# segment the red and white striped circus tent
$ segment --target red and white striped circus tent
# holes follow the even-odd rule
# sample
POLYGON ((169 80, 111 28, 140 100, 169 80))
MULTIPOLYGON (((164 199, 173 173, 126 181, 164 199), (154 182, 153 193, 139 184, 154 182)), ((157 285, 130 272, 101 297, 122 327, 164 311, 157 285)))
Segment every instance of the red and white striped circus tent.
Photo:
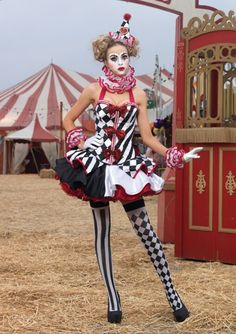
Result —
POLYGON ((18 84, 0 93, 0 130, 6 130, 10 131, 23 128, 30 123, 35 113, 37 113, 42 125, 49 130, 55 130, 60 128, 61 124, 61 119, 60 108, 61 102, 63 107, 63 116, 77 100, 84 87, 90 83, 95 81, 95 79, 88 75, 71 71, 65 70, 54 64, 50 64, 50 65, 18 84))
MULTIPOLYGON (((0 130, 12 131, 26 127, 32 120, 35 113, 37 113, 42 125, 49 130, 58 130, 61 125, 61 119, 76 101, 80 95, 85 86, 92 82, 96 82, 96 78, 86 74, 64 69, 55 64, 51 64, 35 74, 23 81, 10 88, 0 92, 0 130), (60 106, 63 106, 62 111, 62 116, 60 113, 60 106)), ((161 90, 162 104, 164 105, 173 99, 173 79, 171 75, 167 70, 163 69, 161 74, 162 84, 161 90)), ((137 85, 144 89, 151 90, 153 85, 153 75, 141 75, 137 77, 137 85)), ((91 127, 89 116, 85 113, 79 120, 85 128, 90 131, 91 127)))

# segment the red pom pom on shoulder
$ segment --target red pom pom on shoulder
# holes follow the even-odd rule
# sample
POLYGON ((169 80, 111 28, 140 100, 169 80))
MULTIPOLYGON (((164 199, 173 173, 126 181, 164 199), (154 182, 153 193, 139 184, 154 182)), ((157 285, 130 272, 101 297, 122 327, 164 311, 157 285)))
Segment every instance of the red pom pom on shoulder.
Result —
POLYGON ((132 17, 131 14, 127 13, 124 14, 124 19, 127 21, 129 21, 131 18, 132 17))

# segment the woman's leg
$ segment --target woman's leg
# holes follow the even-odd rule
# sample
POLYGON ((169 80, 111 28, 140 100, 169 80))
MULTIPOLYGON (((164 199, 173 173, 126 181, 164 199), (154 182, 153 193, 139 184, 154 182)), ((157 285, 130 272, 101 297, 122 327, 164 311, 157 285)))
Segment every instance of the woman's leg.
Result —
POLYGON ((131 222, 133 227, 137 234, 141 239, 154 266, 161 280, 164 285, 168 301, 173 310, 176 321, 182 321, 186 319, 189 315, 188 311, 182 302, 179 296, 174 287, 170 273, 167 261, 165 257, 162 245, 159 239, 156 235, 151 224, 150 223, 143 198, 134 202, 123 204, 123 206, 131 222))
POLYGON ((122 317, 119 295, 116 289, 113 276, 112 263, 112 257, 110 243, 110 231, 111 225, 109 204, 101 202, 89 202, 92 209, 94 223, 95 241, 95 247, 97 259, 99 265, 100 271, 104 281, 108 294, 108 322, 120 322, 122 317))

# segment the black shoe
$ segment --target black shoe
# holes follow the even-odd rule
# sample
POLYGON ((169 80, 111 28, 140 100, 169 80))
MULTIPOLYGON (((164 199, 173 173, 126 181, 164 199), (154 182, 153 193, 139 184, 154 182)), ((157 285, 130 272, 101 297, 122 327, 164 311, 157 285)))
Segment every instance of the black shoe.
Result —
POLYGON ((120 323, 122 318, 122 312, 121 310, 113 311, 109 311, 108 309, 108 315, 107 313, 108 321, 108 322, 113 323, 120 323))
MULTIPOLYGON (((109 309, 109 299, 108 301, 108 312, 107 314, 108 322, 113 323, 120 323, 122 318, 122 312, 121 310, 111 311, 109 309)), ((120 308, 121 308, 120 297, 118 291, 117 292, 119 303, 120 308)))
POLYGON ((173 312, 175 319, 178 322, 182 322, 187 318, 188 318, 190 314, 188 310, 184 304, 182 302, 182 308, 179 309, 173 312))

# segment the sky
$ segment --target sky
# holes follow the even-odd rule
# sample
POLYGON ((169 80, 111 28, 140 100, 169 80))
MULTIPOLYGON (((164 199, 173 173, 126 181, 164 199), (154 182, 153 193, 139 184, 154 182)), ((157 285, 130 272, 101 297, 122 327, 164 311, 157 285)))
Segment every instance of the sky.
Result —
MULTIPOLYGON (((160 65, 173 73, 175 29, 176 16, 167 12, 144 6, 117 0, 0 0, 0 29, 1 33, 0 54, 0 91, 8 88, 27 78, 53 62, 63 68, 97 76, 101 75, 101 64, 93 59, 91 43, 98 35, 118 30, 123 20, 123 13, 130 13, 132 17, 130 24, 131 33, 140 40, 140 56, 132 61, 132 65, 136 68, 136 75, 153 73, 155 68, 155 56, 158 55, 160 65)), ((199 4, 212 6, 223 10, 228 13, 229 9, 236 11, 236 0, 201 0, 199 4)))

